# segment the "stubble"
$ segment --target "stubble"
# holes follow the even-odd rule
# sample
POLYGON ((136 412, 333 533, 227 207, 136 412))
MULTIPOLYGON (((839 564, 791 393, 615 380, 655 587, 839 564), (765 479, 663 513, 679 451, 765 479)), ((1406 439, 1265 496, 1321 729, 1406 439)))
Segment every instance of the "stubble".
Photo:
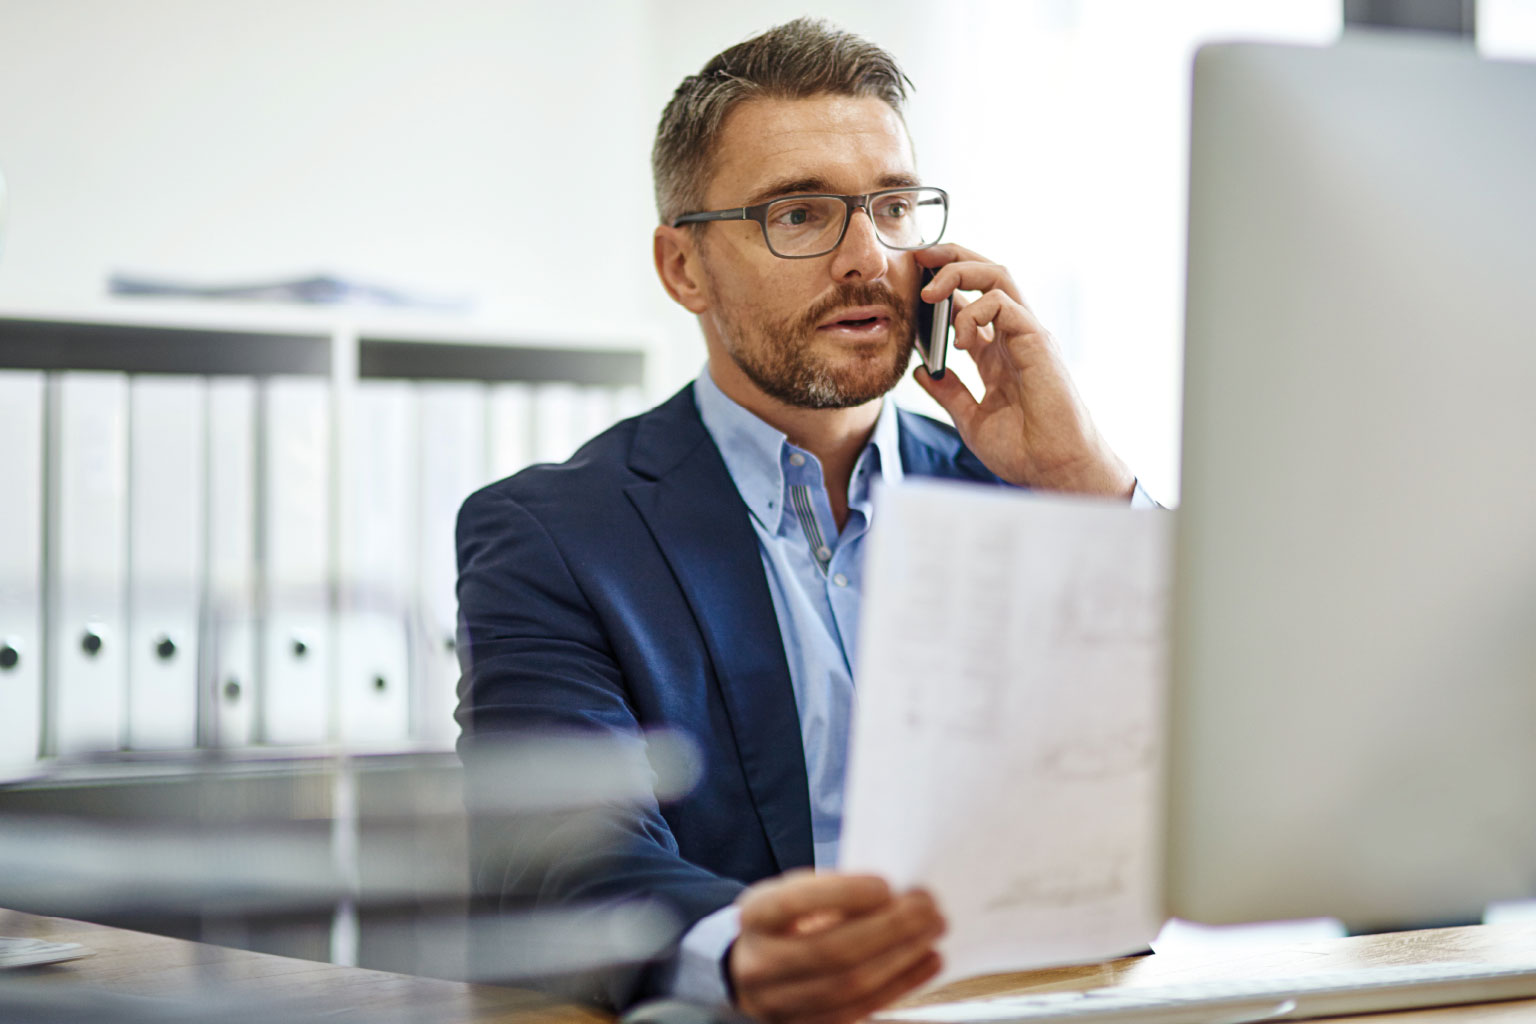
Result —
POLYGON ((775 322, 746 323, 722 309, 728 354, 747 377, 766 394, 793 407, 811 409, 839 409, 861 405, 887 394, 901 379, 911 362, 915 305, 900 301, 886 285, 874 281, 841 284, 836 291, 798 316, 775 322), (834 363, 817 353, 817 325, 838 308, 882 305, 893 311, 889 331, 881 349, 861 358, 834 363))

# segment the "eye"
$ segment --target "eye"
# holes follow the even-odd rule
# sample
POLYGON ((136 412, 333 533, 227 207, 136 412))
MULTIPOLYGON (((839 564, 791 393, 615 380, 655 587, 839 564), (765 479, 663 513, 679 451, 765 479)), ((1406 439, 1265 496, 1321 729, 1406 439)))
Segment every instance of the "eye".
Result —
POLYGON ((905 196, 893 196, 882 200, 878 207, 878 213, 881 217, 892 220, 898 220, 903 219, 911 215, 912 207, 909 197, 905 196))
POLYGON ((776 226, 789 228, 811 226, 818 220, 820 213, 815 207, 809 204, 787 204, 781 207, 776 207, 772 212, 772 222, 776 226))

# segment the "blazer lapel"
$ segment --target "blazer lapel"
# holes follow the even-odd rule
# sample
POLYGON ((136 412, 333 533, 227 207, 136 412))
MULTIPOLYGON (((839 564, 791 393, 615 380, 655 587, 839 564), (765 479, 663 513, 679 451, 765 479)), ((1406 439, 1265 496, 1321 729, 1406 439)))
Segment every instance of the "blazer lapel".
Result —
POLYGON ((688 387, 643 423, 634 443, 630 467, 647 479, 625 490, 657 542, 690 606, 716 672, 734 740, 762 827, 781 871, 813 863, 808 787, 798 714, 782 640, 748 513, 716 448, 699 419, 688 387))

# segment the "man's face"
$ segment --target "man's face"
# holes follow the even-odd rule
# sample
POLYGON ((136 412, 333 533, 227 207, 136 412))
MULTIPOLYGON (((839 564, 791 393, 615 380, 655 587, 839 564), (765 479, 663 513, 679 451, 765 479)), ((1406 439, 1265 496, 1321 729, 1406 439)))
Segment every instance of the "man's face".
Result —
MULTIPOLYGON (((843 242, 833 253, 806 259, 781 259, 769 251, 756 222, 715 222, 704 228, 699 259, 710 306, 703 314, 713 359, 719 347, 757 388, 783 403, 804 408, 844 408, 872 401, 893 388, 909 365, 916 305, 918 271, 910 253, 886 249, 878 240, 868 215, 859 210, 851 216, 843 242)), ((751 100, 734 107, 721 130, 706 206, 707 210, 753 205, 793 193, 858 194, 919 183, 905 126, 891 107, 879 99, 826 95, 800 100, 751 100)))

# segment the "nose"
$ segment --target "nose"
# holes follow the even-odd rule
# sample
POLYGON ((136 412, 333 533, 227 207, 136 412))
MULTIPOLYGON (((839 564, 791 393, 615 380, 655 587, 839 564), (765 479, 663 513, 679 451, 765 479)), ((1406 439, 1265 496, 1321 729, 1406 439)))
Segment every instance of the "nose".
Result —
POLYGON ((884 276, 888 268, 888 254, 885 246, 880 242, 867 209, 859 208, 850 212, 848 225, 842 242, 834 254, 831 271, 836 280, 849 280, 855 278, 874 280, 884 276))

